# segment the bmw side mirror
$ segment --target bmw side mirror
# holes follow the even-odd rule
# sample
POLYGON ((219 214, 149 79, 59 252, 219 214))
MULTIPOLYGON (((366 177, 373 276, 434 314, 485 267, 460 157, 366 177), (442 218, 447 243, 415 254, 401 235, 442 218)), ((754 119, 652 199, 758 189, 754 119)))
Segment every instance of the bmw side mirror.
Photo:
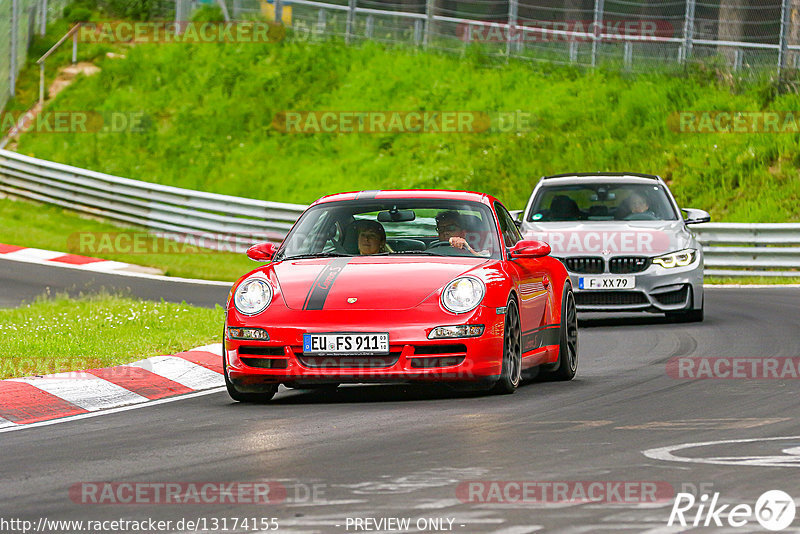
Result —
POLYGON ((682 210, 684 217, 684 221, 686 225, 692 224, 696 224, 709 222, 711 218, 709 213, 703 210, 697 209, 687 208, 682 210))
POLYGON ((551 248, 549 244, 545 242, 532 240, 521 240, 509 249, 509 255, 511 259, 522 258, 538 258, 546 256, 551 253, 551 248))
POLYGON ((268 242, 259 243, 248 248, 246 255, 252 260, 260 262, 267 262, 271 260, 278 248, 272 243, 268 242))

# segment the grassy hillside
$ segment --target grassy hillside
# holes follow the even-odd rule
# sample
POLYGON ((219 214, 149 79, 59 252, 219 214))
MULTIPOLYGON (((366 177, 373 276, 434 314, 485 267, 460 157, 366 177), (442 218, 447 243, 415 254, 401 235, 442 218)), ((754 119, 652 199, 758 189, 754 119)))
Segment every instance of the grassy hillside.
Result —
POLYGON ((668 128, 670 113, 687 110, 798 110, 800 101, 798 94, 779 94, 768 82, 741 87, 719 81, 713 71, 699 71, 680 76, 664 74, 628 76, 602 71, 586 73, 564 67, 536 66, 515 62, 503 66, 486 61, 478 51, 463 57, 384 49, 374 44, 357 47, 286 42, 277 44, 152 44, 133 47, 124 59, 100 59, 101 73, 78 82, 58 96, 50 109, 114 111, 145 110, 150 118, 143 133, 24 134, 18 149, 23 153, 124 176, 184 187, 271 200, 307 203, 324 194, 344 190, 398 187, 464 188, 495 193, 512 209, 522 207, 539 175, 566 171, 629 170, 664 175, 683 205, 708 209, 717 221, 800 221, 800 134, 684 134, 668 128), (534 116, 532 131, 512 133, 382 134, 282 134, 272 126, 274 115, 285 110, 414 110, 527 111, 534 116))

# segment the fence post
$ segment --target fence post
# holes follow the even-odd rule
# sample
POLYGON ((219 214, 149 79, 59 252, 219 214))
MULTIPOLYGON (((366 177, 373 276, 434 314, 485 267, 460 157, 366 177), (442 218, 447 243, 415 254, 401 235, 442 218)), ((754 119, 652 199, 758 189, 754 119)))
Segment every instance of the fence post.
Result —
POLYGON ((46 31, 47 22, 48 16, 48 0, 41 0, 41 11, 40 28, 39 32, 41 36, 45 35, 46 31))
POLYGON ((415 45, 419 46, 423 39, 423 34, 422 21, 419 19, 414 19, 414 37, 415 45))
POLYGON ((569 54, 570 62, 574 64, 577 60, 578 54, 578 45, 574 38, 571 38, 569 45, 569 54))
POLYGON ((19 7, 18 0, 12 0, 11 9, 10 47, 9 68, 9 88, 11 97, 15 97, 15 88, 17 77, 17 64, 19 32, 19 7))
POLYGON ((515 42, 517 38, 516 32, 518 13, 518 0, 509 0, 508 12, 507 31, 508 32, 506 42, 506 56, 509 57, 513 51, 516 51, 516 47, 515 42))
POLYGON ((346 26, 346 31, 345 40, 348 45, 350 43, 353 35, 354 29, 356 10, 357 4, 357 0, 349 0, 348 5, 349 9, 347 13, 346 26))
POLYGON ((684 30, 684 36, 683 51, 681 55, 681 60, 685 62, 690 56, 692 51, 694 31, 695 9, 695 0, 687 0, 686 3, 684 30))
POLYGON ((433 27, 434 19, 435 0, 426 0, 426 19, 424 31, 423 45, 426 49, 430 45, 431 35, 433 27))
POLYGON ((283 5, 282 0, 275 0, 275 20, 278 24, 282 24, 283 22, 283 5))
POLYGON ((323 36, 326 32, 326 12, 323 8, 318 11, 317 24, 317 32, 318 36, 323 36))
POLYGON ((781 76, 782 72, 786 65, 786 59, 788 50, 787 46, 788 42, 788 35, 790 24, 790 0, 782 0, 781 11, 781 19, 779 40, 778 63, 777 69, 779 77, 781 76))
POLYGON ((75 31, 72 36, 72 64, 78 63, 77 62, 78 40, 78 31, 75 31))
POLYGON ((593 34, 592 37, 592 51, 591 66, 596 67, 596 61, 598 41, 598 33, 601 32, 602 26, 604 6, 604 0, 595 0, 594 11, 594 21, 592 29, 593 34))

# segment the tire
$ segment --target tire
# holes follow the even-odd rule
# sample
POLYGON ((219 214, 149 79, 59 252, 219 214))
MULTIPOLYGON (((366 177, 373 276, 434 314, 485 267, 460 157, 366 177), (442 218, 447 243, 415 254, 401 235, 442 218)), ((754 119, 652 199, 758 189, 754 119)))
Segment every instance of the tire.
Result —
MULTIPOLYGON (((262 403, 271 400, 277 392, 279 385, 275 384, 264 385, 264 391, 256 392, 244 392, 238 391, 230 380, 227 371, 226 355, 223 353, 223 371, 226 388, 229 395, 232 399, 238 402, 249 403, 262 403)), ((224 340, 223 345, 224 348, 224 340)))
POLYGON ((511 297, 507 304, 505 319, 501 376, 493 388, 494 392, 500 394, 510 394, 515 392, 521 381, 521 365, 522 345, 520 316, 516 301, 511 297))
POLYGON ((578 361, 578 343, 577 312, 574 295, 570 284, 565 284, 562 300, 561 319, 559 342, 559 357, 552 371, 545 371, 545 375, 549 380, 565 381, 572 380, 576 374, 578 361))

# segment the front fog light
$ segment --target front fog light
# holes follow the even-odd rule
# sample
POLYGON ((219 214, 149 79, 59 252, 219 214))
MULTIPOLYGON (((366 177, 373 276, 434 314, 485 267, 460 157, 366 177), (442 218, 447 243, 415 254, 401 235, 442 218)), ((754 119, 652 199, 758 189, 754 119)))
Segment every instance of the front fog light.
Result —
POLYGON ((484 325, 455 325, 453 326, 441 326, 433 329, 428 336, 428 339, 461 338, 468 337, 477 337, 483 334, 484 330, 484 325))
POLYGON ((254 340, 269 341, 269 336, 267 332, 268 331, 258 328, 228 327, 228 337, 231 339, 254 340))

